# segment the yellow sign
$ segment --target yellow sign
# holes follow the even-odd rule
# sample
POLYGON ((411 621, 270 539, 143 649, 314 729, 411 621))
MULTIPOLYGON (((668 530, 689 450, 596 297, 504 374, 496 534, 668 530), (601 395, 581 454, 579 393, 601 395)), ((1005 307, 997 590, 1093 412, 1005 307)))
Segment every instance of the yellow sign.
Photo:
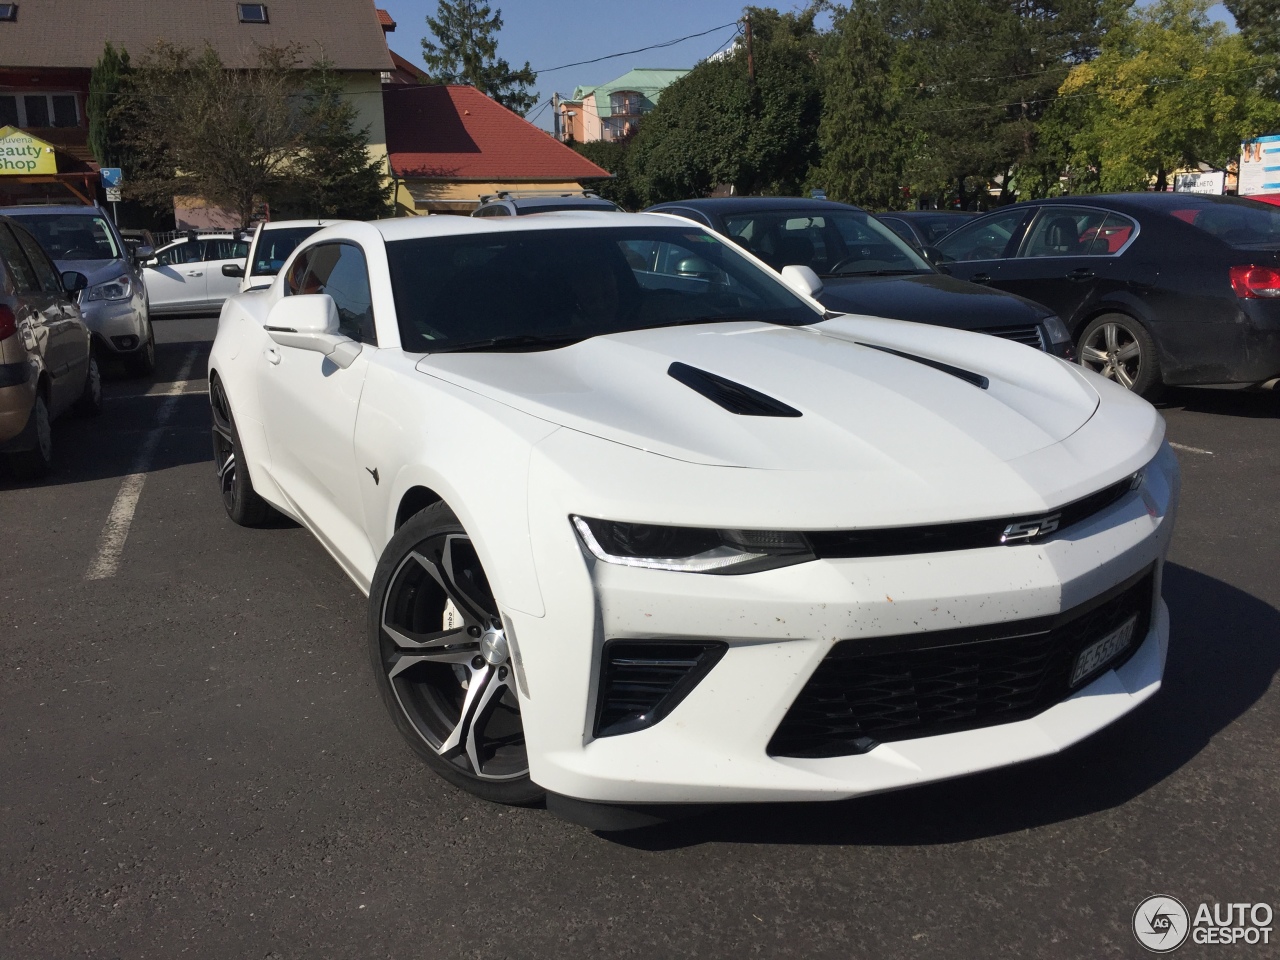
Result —
POLYGON ((13 126, 0 127, 0 175, 40 175, 57 173, 57 162, 53 146, 13 126))

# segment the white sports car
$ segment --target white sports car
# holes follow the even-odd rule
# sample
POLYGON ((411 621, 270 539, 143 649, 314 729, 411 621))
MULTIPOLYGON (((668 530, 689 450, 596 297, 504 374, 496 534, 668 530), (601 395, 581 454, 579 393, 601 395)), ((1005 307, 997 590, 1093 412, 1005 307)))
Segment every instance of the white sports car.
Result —
POLYGON ((496 802, 625 805, 846 798, 965 774, 1057 752, 1124 715, 1160 688, 1169 628, 1159 588, 1180 482, 1161 418, 1148 403, 1088 371, 1012 342, 934 326, 825 313, 792 267, 781 277, 726 239, 681 219, 657 215, 567 214, 505 219, 438 217, 338 224, 306 238, 269 289, 235 295, 224 306, 209 366, 215 449, 224 505, 236 523, 257 523, 273 508, 306 525, 369 598, 368 642, 377 684, 396 726, 428 764, 449 781, 496 802))

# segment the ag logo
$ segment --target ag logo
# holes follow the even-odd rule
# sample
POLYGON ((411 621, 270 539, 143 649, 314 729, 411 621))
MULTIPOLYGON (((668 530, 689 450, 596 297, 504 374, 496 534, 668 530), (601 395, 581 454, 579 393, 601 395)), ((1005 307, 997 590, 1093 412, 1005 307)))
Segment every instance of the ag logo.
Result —
POLYGON ((1164 895, 1155 895, 1147 898, 1139 904, 1133 915, 1132 924, 1134 934, 1140 945, 1153 953, 1168 953, 1174 951, 1186 941, 1189 932, 1190 920, 1187 910, 1177 898, 1164 895))
POLYGON ((1026 541, 1041 535, 1051 533, 1058 529, 1061 518, 1061 513, 1057 513, 1037 520, 1010 524, 1004 530, 999 542, 1006 544, 1026 541))

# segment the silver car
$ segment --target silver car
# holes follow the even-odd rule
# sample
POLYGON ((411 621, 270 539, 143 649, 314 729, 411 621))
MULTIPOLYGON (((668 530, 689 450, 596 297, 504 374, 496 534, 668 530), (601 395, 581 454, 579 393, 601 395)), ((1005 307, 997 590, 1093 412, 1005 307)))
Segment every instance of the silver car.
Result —
POLYGON ((0 209, 0 215, 8 216, 29 229, 54 260, 60 272, 74 271, 87 277, 88 286, 78 294, 82 318, 92 333, 97 357, 122 359, 129 373, 139 377, 152 373, 155 360, 154 337, 150 322, 148 299, 139 261, 151 257, 152 250, 141 246, 131 256, 113 223, 102 209, 92 206, 28 206, 0 209))

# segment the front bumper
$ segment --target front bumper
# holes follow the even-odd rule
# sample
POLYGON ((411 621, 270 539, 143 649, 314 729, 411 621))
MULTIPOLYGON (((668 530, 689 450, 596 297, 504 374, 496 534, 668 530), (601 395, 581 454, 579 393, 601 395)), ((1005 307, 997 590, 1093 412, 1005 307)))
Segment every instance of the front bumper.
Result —
POLYGON ((1177 464, 1166 444, 1148 470, 1147 483, 1098 515, 1041 544, 898 557, 817 561, 744 576, 709 576, 631 568, 588 561, 567 528, 572 505, 533 517, 531 535, 547 615, 508 614, 516 642, 532 780, 555 793, 584 800, 619 803, 688 803, 823 800, 854 797, 962 775, 1053 754, 1106 726, 1159 689, 1168 643, 1168 610, 1159 601, 1133 656, 1041 713, 1026 720, 880 745, 860 755, 817 758, 771 757, 766 748, 790 706, 837 641, 886 637, 1056 615, 1098 596, 1151 567, 1157 593, 1178 496, 1177 464), (606 639, 706 638, 729 644, 723 658, 668 716, 649 728, 617 736, 593 738, 601 652, 606 639))
POLYGON ((80 303, 82 317, 92 334, 95 348, 108 354, 130 354, 144 348, 148 332, 145 301, 135 295, 131 299, 117 301, 101 300, 80 303))

